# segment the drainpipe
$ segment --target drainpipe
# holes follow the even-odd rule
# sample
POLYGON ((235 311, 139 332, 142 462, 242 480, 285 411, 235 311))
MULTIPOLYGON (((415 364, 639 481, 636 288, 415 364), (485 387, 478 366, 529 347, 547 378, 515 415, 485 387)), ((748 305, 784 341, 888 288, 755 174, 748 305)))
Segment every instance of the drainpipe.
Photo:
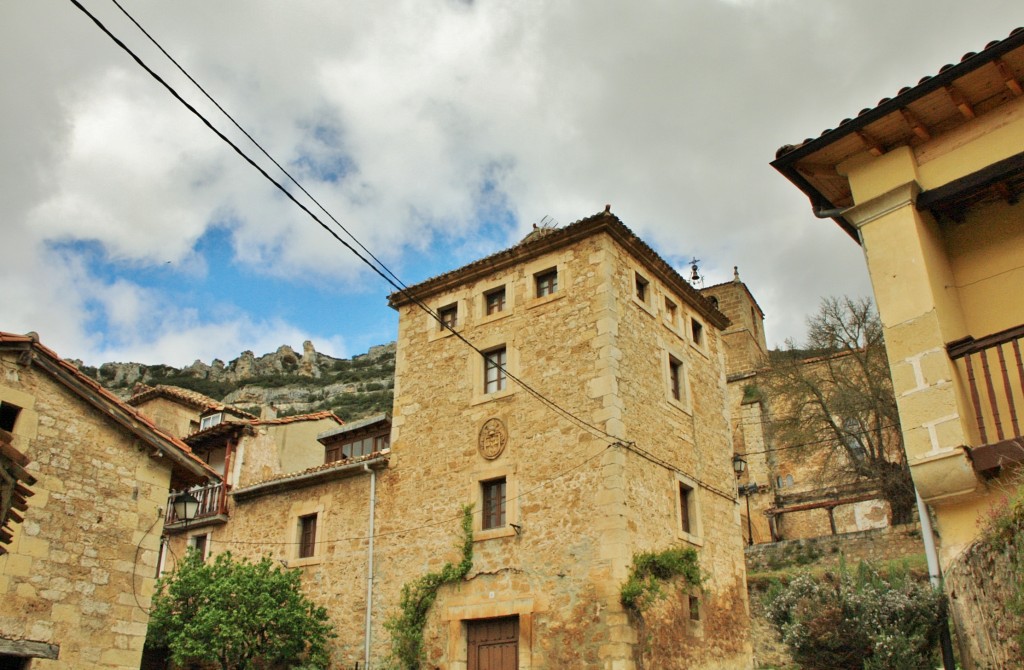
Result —
MULTIPOLYGON (((925 503, 915 488, 915 493, 930 579, 933 588, 942 591, 942 586, 939 563, 929 512, 925 503)), ((948 617, 943 615, 940 630, 940 644, 944 670, 955 670, 955 664, 950 636, 948 628, 948 617)))
POLYGON ((363 469, 370 474, 369 514, 368 533, 367 578, 366 610, 365 617, 365 642, 364 665, 367 670, 371 667, 370 661, 372 634, 372 601, 374 570, 374 545, 375 523, 375 471, 364 464, 363 469))

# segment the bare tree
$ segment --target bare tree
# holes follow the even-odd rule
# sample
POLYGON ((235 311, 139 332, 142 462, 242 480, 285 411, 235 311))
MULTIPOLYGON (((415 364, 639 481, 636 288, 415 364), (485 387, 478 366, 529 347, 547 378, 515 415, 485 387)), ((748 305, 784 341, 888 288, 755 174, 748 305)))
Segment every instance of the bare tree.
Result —
POLYGON ((864 483, 876 487, 890 506, 892 524, 912 521, 915 502, 914 489, 906 459, 880 321, 870 299, 824 298, 817 313, 808 318, 807 347, 799 350, 790 341, 785 351, 773 353, 771 369, 765 378, 775 406, 779 410, 769 423, 776 448, 783 446, 825 452, 818 481, 833 485, 864 483))

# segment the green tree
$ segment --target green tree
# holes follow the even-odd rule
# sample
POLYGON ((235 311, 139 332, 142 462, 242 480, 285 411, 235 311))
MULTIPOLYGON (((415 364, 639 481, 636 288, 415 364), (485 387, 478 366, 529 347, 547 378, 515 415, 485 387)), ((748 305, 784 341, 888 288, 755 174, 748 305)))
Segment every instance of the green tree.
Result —
POLYGON ((146 646, 168 649, 173 663, 179 666, 193 663, 218 664, 222 670, 250 670, 298 666, 324 668, 328 665, 327 640, 334 636, 329 625, 326 609, 316 606, 302 594, 299 570, 282 570, 266 558, 254 563, 247 560, 234 561, 229 551, 219 554, 211 561, 203 562, 196 551, 190 551, 175 572, 159 581, 153 603, 146 646))
POLYGON ((777 446, 803 445, 810 450, 824 450, 826 455, 817 477, 822 485, 837 485, 868 481, 876 487, 890 506, 892 524, 913 521, 915 494, 905 453, 880 320, 870 299, 824 298, 818 312, 809 318, 806 348, 797 349, 791 341, 786 351, 773 352, 771 370, 765 377, 777 410, 768 424, 777 446))

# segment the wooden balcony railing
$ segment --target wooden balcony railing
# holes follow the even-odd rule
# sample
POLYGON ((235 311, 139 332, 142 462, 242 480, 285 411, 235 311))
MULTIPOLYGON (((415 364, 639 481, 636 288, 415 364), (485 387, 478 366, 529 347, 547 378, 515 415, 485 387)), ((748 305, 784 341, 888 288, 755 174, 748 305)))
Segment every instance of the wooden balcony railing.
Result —
MULTIPOLYGON (((223 482, 218 482, 188 490, 200 503, 195 517, 192 522, 211 517, 226 514, 226 500, 223 482)), ((167 511, 165 518, 165 526, 185 521, 176 517, 173 504, 175 498, 179 492, 173 490, 168 497, 167 511)))
POLYGON ((981 445, 985 445, 1021 435, 1019 408, 1024 408, 1024 362, 1022 362, 1021 341, 1024 337, 1024 324, 978 339, 969 337, 947 344, 947 351, 950 358, 967 381, 969 394, 975 414, 981 445))

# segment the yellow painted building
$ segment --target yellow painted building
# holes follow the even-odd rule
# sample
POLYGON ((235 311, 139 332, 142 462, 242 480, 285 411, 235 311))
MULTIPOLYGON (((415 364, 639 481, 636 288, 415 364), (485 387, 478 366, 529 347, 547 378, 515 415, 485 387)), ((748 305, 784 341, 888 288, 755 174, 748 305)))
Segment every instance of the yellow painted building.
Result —
POLYGON ((833 218, 863 248, 882 322, 909 460, 918 492, 932 506, 937 520, 942 567, 949 568, 978 534, 979 520, 1005 492, 1006 483, 1023 458, 1024 380, 1020 341, 1024 334, 1024 209, 1018 201, 1024 185, 1024 29, 1017 29, 1006 39, 995 42, 888 98, 814 139, 780 149, 772 165, 809 196, 818 217, 833 218))

